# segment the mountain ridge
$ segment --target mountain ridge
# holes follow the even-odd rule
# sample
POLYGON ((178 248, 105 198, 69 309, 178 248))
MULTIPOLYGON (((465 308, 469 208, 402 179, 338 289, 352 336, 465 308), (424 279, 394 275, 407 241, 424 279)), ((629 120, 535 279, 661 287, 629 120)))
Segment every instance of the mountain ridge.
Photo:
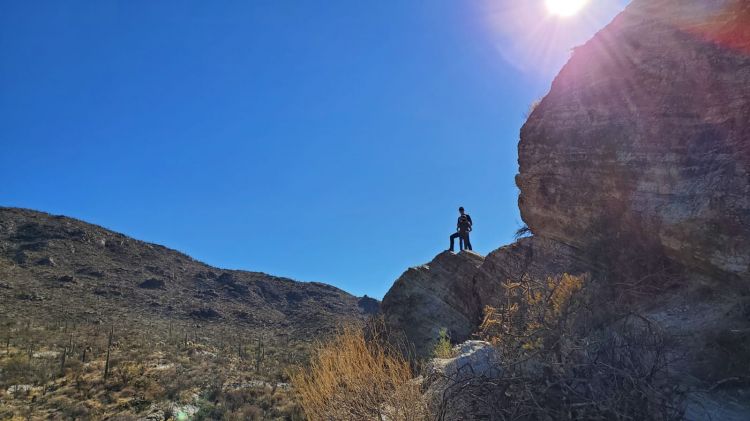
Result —
MULTIPOLYGON (((58 311, 65 307, 64 314, 91 316, 92 308, 99 306, 114 315, 136 311, 184 321, 203 321, 220 320, 253 328, 276 327, 294 331, 304 337, 304 329, 329 330, 346 319, 361 319, 373 311, 369 297, 358 298, 336 287, 318 282, 301 282, 260 272, 216 268, 179 251, 161 245, 132 238, 124 234, 77 219, 23 208, 0 207, 0 293, 6 306, 17 307, 13 312, 20 312, 31 303, 39 304, 48 311, 58 311), (63 301, 77 297, 79 306, 63 301)), ((107 317, 107 311, 100 311, 97 317, 107 317)))

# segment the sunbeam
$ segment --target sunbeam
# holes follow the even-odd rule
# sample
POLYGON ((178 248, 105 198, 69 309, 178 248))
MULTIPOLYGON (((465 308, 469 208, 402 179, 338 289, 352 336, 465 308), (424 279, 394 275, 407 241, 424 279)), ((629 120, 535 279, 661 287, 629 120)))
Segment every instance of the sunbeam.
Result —
POLYGON ((565 17, 572 16, 578 13, 588 2, 588 0, 545 0, 546 6, 550 13, 556 15, 565 17))

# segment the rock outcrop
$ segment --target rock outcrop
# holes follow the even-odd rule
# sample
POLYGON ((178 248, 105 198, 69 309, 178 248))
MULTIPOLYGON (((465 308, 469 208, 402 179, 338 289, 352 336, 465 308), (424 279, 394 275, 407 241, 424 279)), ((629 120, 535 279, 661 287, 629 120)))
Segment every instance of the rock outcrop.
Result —
POLYGON ((574 248, 558 242, 540 237, 528 237, 498 249, 483 257, 473 252, 463 252, 456 254, 447 251, 439 254, 428 264, 408 269, 394 284, 384 298, 381 307, 387 325, 397 333, 403 333, 408 341, 414 346, 417 357, 429 357, 441 330, 446 329, 452 342, 458 343, 468 339, 476 332, 481 323, 485 306, 498 306, 503 298, 503 284, 526 277, 543 280, 563 274, 581 275, 590 272, 591 265, 580 259, 580 253, 574 248))
POLYGON ((517 184, 520 188, 519 205, 522 217, 534 234, 588 251, 599 247, 602 241, 621 241, 620 247, 639 247, 643 253, 659 253, 693 271, 724 280, 750 281, 750 5, 747 1, 637 0, 585 45, 578 47, 552 84, 551 90, 533 111, 521 131, 517 184))
POLYGON ((388 326, 398 332, 403 332, 414 347, 418 357, 429 357, 442 328, 446 330, 452 340, 459 342, 468 339, 471 333, 476 330, 481 314, 478 297, 472 283, 473 276, 485 258, 473 252, 462 252, 458 254, 446 251, 439 254, 428 264, 408 269, 394 284, 382 301, 381 308, 388 326))
MULTIPOLYGON (((618 282, 633 282, 646 290, 634 301, 638 312, 659 325, 674 339, 673 352, 681 357, 673 368, 684 374, 683 381, 711 392, 690 408, 723 408, 722 419, 746 419, 750 405, 737 403, 741 386, 750 376, 750 206, 750 1, 635 0, 611 23, 575 51, 520 131, 518 184, 521 216, 534 235, 493 251, 474 269, 465 270, 443 263, 460 257, 438 256, 439 273, 426 268, 407 271, 387 294, 383 307, 387 320, 393 320, 423 349, 437 327, 452 323, 461 326, 459 341, 477 328, 483 306, 503 302, 503 284, 526 277, 542 280, 566 273, 586 276, 593 282, 613 282, 600 293, 618 282), (668 274, 667 283, 648 285, 656 267, 668 274), (440 286, 436 291, 427 287, 435 281, 440 286), (419 303, 430 303, 423 309, 412 308, 419 303), (396 304, 408 317, 395 313, 396 304)), ((603 307, 617 304, 617 292, 596 300, 603 307)))
MULTIPOLYGON (((519 147, 519 206, 523 220, 538 239, 572 251, 583 267, 595 272, 610 256, 602 256, 602 250, 625 254, 649 276, 649 261, 672 266, 675 288, 642 296, 639 308, 676 338, 691 337, 674 350, 682 356, 677 368, 704 382, 713 383, 730 377, 745 378, 750 375, 745 344, 750 342, 747 294, 750 286, 750 3, 739 0, 709 2, 694 0, 637 0, 587 43, 576 49, 522 129, 519 147)), ((599 279, 620 274, 604 272, 599 279)), ((621 266, 618 270, 635 269, 621 266)))

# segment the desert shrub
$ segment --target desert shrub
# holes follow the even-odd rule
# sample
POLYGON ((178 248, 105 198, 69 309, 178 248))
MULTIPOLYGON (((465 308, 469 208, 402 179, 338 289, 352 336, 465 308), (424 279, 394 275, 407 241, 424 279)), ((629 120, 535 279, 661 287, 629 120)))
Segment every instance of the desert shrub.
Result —
POLYGON ((454 356, 452 347, 449 336, 446 329, 442 328, 439 333, 439 337, 435 344, 432 354, 433 358, 450 358, 454 356))
POLYGON ((82 372, 84 367, 82 362, 76 359, 67 359, 65 365, 66 373, 77 373, 82 372))
POLYGON ((63 415, 64 419, 88 419, 90 416, 90 410, 84 403, 61 395, 52 400, 50 406, 58 410, 63 415))
POLYGON ((109 387, 115 390, 120 390, 128 386, 132 385, 135 379, 140 377, 144 371, 143 366, 134 362, 121 359, 116 359, 112 364, 114 367, 111 372, 111 377, 109 381, 109 387))
POLYGON ((295 371, 290 374, 292 384, 299 396, 299 400, 306 416, 311 420, 418 420, 427 418, 426 409, 417 384, 412 381, 413 373, 408 361, 390 346, 385 338, 371 332, 367 335, 359 327, 345 327, 329 341, 320 345, 313 351, 309 367, 295 371))
POLYGON ((20 355, 16 355, 4 361, 0 367, 0 373, 2 373, 0 384, 4 389, 11 385, 26 383, 30 381, 32 368, 28 358, 20 355))
POLYGON ((158 400, 163 398, 166 394, 165 390, 159 382, 159 381, 153 379, 149 379, 149 381, 145 383, 142 392, 145 399, 152 400, 158 400))
POLYGON ((224 418, 225 413, 224 409, 218 406, 212 404, 206 403, 200 407, 200 409, 195 414, 193 418, 195 421, 199 421, 220 420, 224 418))
MULTIPOLYGON (((225 381, 224 376, 218 375, 220 376, 214 376, 206 381, 206 385, 201 389, 203 390, 202 397, 208 401, 215 401, 221 397, 225 381)), ((206 369, 205 372, 211 372, 211 370, 206 369)))
POLYGON ((306 419, 303 410, 299 404, 295 402, 288 402, 279 408, 279 413, 281 417, 285 420, 290 421, 303 421, 306 419))
POLYGON ((229 413, 224 417, 229 421, 259 421, 264 419, 264 411, 257 406, 250 404, 246 404, 241 407, 236 409, 230 413, 229 413))
POLYGON ((680 394, 669 386, 667 337, 656 324, 634 313, 610 314, 611 307, 605 303, 592 303, 586 287, 586 278, 567 275, 538 282, 526 277, 517 282, 509 282, 504 285, 505 302, 496 308, 486 308, 481 334, 496 345, 503 361, 501 378, 492 382, 495 398, 493 411, 501 419, 606 419, 611 420, 642 419, 665 420, 681 419, 683 414, 680 394), (602 328, 595 320, 608 320, 606 328, 602 328))
POLYGON ((254 401, 254 397, 245 390, 241 389, 225 391, 222 396, 223 403, 229 411, 236 411, 245 405, 246 403, 254 401))
POLYGON ((9 408, 2 406, 0 406, 0 419, 12 419, 14 414, 14 411, 9 408))
POLYGON ((538 350, 545 345, 543 341, 551 339, 557 343, 563 333, 567 332, 569 325, 573 320, 572 314, 577 314, 577 308, 582 304, 576 295, 582 289, 584 278, 565 274, 558 278, 549 278, 543 282, 526 277, 517 282, 507 282, 503 284, 505 301, 503 306, 496 308, 486 306, 484 320, 481 327, 484 336, 496 344, 502 344, 507 357, 515 357, 520 353, 538 350), (516 355, 507 355, 509 352, 516 355))

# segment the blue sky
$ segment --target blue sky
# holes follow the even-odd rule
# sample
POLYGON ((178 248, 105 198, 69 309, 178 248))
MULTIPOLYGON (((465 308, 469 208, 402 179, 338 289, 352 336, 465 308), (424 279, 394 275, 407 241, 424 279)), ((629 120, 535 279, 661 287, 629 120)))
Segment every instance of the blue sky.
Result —
POLYGON ((542 1, 252 1, 0 1, 0 205, 24 207, 80 218, 143 240, 167 245, 214 266, 261 271, 300 280, 330 283, 355 294, 381 297, 405 268, 426 262, 446 247, 461 204, 475 219, 474 247, 483 254, 512 241, 514 231, 521 226, 515 184, 518 133, 530 103, 544 95, 572 47, 585 41, 624 7, 624 1, 602 0, 590 3, 577 17, 550 17, 542 1))

